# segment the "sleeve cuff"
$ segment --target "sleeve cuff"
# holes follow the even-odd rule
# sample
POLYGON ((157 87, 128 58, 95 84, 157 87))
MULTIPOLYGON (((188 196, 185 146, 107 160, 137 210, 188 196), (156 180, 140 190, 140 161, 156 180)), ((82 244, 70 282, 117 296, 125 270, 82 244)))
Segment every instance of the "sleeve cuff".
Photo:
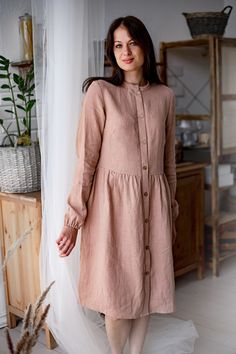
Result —
POLYGON ((64 226, 66 226, 79 230, 83 223, 81 221, 80 223, 73 219, 71 219, 66 215, 64 218, 64 226))

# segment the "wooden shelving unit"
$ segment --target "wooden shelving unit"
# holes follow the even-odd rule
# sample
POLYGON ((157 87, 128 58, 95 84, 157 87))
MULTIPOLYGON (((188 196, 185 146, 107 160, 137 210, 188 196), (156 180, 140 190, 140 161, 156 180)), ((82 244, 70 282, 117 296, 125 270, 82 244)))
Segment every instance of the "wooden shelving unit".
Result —
MULTIPOLYGON (((221 210, 221 206, 219 200, 221 193, 227 193, 232 186, 222 187, 218 188, 218 165, 222 163, 231 163, 232 159, 236 158, 236 126, 236 118, 234 121, 232 112, 236 110, 236 72, 233 68, 233 62, 236 62, 236 38, 221 38, 210 36, 203 38, 172 42, 162 42, 160 46, 160 71, 161 79, 168 84, 168 57, 171 49, 183 49, 188 52, 194 48, 205 52, 208 60, 210 97, 210 113, 204 114, 179 114, 176 116, 177 120, 192 120, 209 121, 211 128, 211 136, 209 150, 209 162, 212 166, 211 171, 211 185, 205 185, 205 189, 211 192, 211 214, 205 220, 205 225, 211 229, 211 257, 208 262, 212 269, 213 274, 219 276, 219 265, 221 261, 236 254, 236 211, 227 211, 221 210), (222 227, 235 223, 235 230, 227 233, 227 230, 222 231, 222 227), (221 241, 224 240, 224 235, 230 235, 231 241, 235 239, 235 243, 226 242, 223 247, 221 241), (229 131, 232 124, 232 132, 229 131), (235 136, 235 142, 232 141, 235 136)), ((178 60, 181 60, 181 50, 178 56, 178 60)), ((191 147, 196 152, 197 148, 191 147)))

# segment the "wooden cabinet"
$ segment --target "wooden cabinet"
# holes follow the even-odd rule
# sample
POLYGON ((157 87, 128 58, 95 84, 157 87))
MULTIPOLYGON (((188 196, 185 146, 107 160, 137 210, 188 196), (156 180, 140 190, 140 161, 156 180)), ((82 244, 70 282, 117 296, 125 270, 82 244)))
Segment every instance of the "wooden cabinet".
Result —
POLYGON ((204 272, 204 194, 204 168, 205 164, 197 163, 183 163, 181 164, 177 164, 177 187, 176 198, 179 204, 179 215, 176 221, 176 225, 177 237, 173 249, 175 275, 178 276, 197 268, 198 279, 202 279, 204 272))
MULTIPOLYGON (((8 258, 4 272, 4 281, 7 303, 7 309, 8 325, 11 329, 16 326, 16 317, 24 317, 24 312, 29 303, 34 303, 40 294, 39 263, 40 238, 41 234, 41 209, 40 192, 34 192, 36 193, 16 194, 0 193, 0 233, 1 247, 3 259, 8 258)), ((54 345, 54 341, 47 327, 46 328, 47 347, 52 348, 54 345)))

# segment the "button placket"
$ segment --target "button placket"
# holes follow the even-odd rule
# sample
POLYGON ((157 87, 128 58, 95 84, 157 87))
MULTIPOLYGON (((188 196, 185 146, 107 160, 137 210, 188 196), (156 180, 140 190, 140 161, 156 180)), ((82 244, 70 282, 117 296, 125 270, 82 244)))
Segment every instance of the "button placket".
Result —
POLYGON ((149 244, 149 226, 150 222, 149 215, 149 177, 148 154, 147 137, 145 116, 144 115, 144 110, 143 99, 140 91, 136 91, 136 97, 137 111, 139 114, 140 119, 138 119, 139 134, 140 144, 141 160, 142 168, 142 184, 143 196, 144 218, 144 238, 143 242, 144 252, 145 257, 144 262, 144 284, 145 288, 144 311, 149 313, 149 306, 150 290, 151 282, 150 284, 151 260, 151 256, 149 244))

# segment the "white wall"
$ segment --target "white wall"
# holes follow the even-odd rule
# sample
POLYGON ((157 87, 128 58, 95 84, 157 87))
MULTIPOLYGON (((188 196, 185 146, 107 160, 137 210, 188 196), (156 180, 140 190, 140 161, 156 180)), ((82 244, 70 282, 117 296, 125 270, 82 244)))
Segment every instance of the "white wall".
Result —
POLYGON ((23 15, 28 12, 31 13, 31 0, 0 0, 0 53, 4 56, 11 58, 12 61, 20 60, 19 38, 18 25, 18 17, 23 15))
POLYGON ((225 36, 228 37, 236 37, 236 0, 234 0, 226 1, 228 0, 224 1, 224 6, 226 6, 231 5, 233 8, 231 13, 229 19, 226 29, 225 36))
POLYGON ((106 0, 106 9, 105 20, 107 29, 112 21, 116 18, 121 16, 132 15, 136 16, 142 20, 148 29, 153 40, 154 45, 158 55, 159 45, 159 41, 172 41, 192 38, 191 37, 185 19, 181 12, 220 11, 227 5, 231 5, 235 8, 232 11, 229 21, 229 28, 226 29, 225 36, 236 37, 236 0, 230 0, 229 2, 221 0, 180 0, 176 1, 170 0, 121 0, 117 1, 113 0, 106 0))

